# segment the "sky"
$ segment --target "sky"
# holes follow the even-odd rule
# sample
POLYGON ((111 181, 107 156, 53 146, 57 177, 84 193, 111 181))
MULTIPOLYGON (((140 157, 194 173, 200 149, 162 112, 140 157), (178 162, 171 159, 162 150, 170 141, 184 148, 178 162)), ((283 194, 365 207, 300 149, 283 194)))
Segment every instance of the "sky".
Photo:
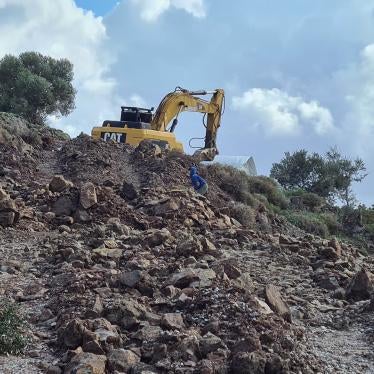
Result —
MULTIPOLYGON (((310 151, 322 153, 334 145, 350 158, 361 157, 366 163, 369 175, 364 182, 354 187, 359 199, 370 205, 374 203, 372 188, 374 181, 374 40, 374 0, 267 0, 119 0, 0 0, 0 56, 34 50, 59 58, 69 58, 75 66, 75 85, 78 91, 75 110, 68 118, 51 118, 49 122, 74 136, 83 131, 89 134, 91 128, 106 119, 118 119, 121 105, 157 106, 164 95, 180 86, 190 89, 205 89, 224 88, 226 93, 226 107, 218 137, 220 155, 253 155, 259 172, 267 175, 273 163, 279 161, 285 152, 304 148, 310 151)), ((176 133, 188 148, 189 139, 204 135, 201 115, 188 113, 181 116, 176 133)))

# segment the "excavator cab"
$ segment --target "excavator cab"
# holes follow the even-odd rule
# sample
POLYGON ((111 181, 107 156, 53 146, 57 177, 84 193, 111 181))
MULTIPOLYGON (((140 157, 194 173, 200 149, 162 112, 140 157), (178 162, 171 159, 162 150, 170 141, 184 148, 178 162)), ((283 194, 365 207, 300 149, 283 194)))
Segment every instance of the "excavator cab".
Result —
POLYGON ((154 108, 148 109, 143 108, 122 106, 121 111, 120 121, 106 120, 103 122, 102 127, 130 128, 137 129, 151 129, 151 123, 153 116, 152 112, 154 108))

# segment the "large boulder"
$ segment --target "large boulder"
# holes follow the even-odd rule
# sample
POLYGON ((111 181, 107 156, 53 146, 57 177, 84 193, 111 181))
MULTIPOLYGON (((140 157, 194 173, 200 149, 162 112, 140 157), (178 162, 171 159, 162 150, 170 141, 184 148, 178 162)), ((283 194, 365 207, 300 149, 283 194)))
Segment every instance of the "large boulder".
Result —
POLYGON ((67 366, 64 372, 66 374, 105 374, 105 370, 106 364, 107 359, 105 355, 97 355, 92 353, 86 352, 82 352, 73 357, 69 364, 67 366))
POLYGON ((265 291, 265 297, 266 301, 272 310, 279 315, 289 322, 291 322, 291 313, 290 309, 286 303, 283 299, 280 292, 279 291, 276 286, 270 284, 266 286, 265 291))
POLYGON ((362 269, 354 276, 348 286, 346 291, 346 295, 347 299, 358 300, 363 300, 370 299, 373 289, 372 274, 367 271, 362 269))

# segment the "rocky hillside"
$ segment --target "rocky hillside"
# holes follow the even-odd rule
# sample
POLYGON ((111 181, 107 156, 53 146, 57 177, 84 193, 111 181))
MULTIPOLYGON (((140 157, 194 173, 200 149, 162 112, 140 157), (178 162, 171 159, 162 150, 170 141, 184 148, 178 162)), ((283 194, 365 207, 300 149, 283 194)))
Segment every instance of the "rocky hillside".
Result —
POLYGON ((374 301, 371 303, 373 261, 353 246, 304 233, 268 211, 265 203, 249 209, 235 201, 235 191, 221 186, 220 174, 201 167, 210 187, 207 197, 198 196, 189 186, 188 169, 193 161, 190 157, 163 151, 155 145, 143 143, 137 148, 91 140, 87 135, 67 141, 50 133, 38 141, 16 134, 14 138, 0 137, 0 290, 3 299, 19 305, 27 321, 25 332, 29 342, 22 356, 0 356, 0 371, 6 373, 148 373, 370 373, 374 371, 374 359, 372 351, 374 301))

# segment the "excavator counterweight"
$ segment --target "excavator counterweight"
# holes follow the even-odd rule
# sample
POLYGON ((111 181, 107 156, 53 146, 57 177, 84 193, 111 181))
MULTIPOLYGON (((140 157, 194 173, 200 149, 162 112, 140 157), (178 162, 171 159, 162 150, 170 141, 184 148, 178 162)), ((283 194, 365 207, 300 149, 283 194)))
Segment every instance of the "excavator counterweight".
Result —
POLYGON ((224 91, 220 89, 209 91, 202 90, 198 91, 189 91, 178 87, 175 91, 168 94, 164 97, 154 114, 152 109, 133 107, 121 107, 121 116, 120 121, 114 121, 108 120, 104 121, 101 127, 93 127, 92 132, 93 138, 124 143, 136 146, 143 140, 149 140, 157 144, 163 148, 167 148, 183 152, 183 145, 175 137, 174 131, 178 123, 178 118, 181 112, 185 111, 202 113, 207 116, 206 125, 205 140, 204 147, 195 152, 195 156, 202 160, 213 160, 215 156, 218 152, 216 142, 217 132, 220 125, 224 100, 224 91), (204 100, 200 96, 212 95, 210 101, 204 100))

